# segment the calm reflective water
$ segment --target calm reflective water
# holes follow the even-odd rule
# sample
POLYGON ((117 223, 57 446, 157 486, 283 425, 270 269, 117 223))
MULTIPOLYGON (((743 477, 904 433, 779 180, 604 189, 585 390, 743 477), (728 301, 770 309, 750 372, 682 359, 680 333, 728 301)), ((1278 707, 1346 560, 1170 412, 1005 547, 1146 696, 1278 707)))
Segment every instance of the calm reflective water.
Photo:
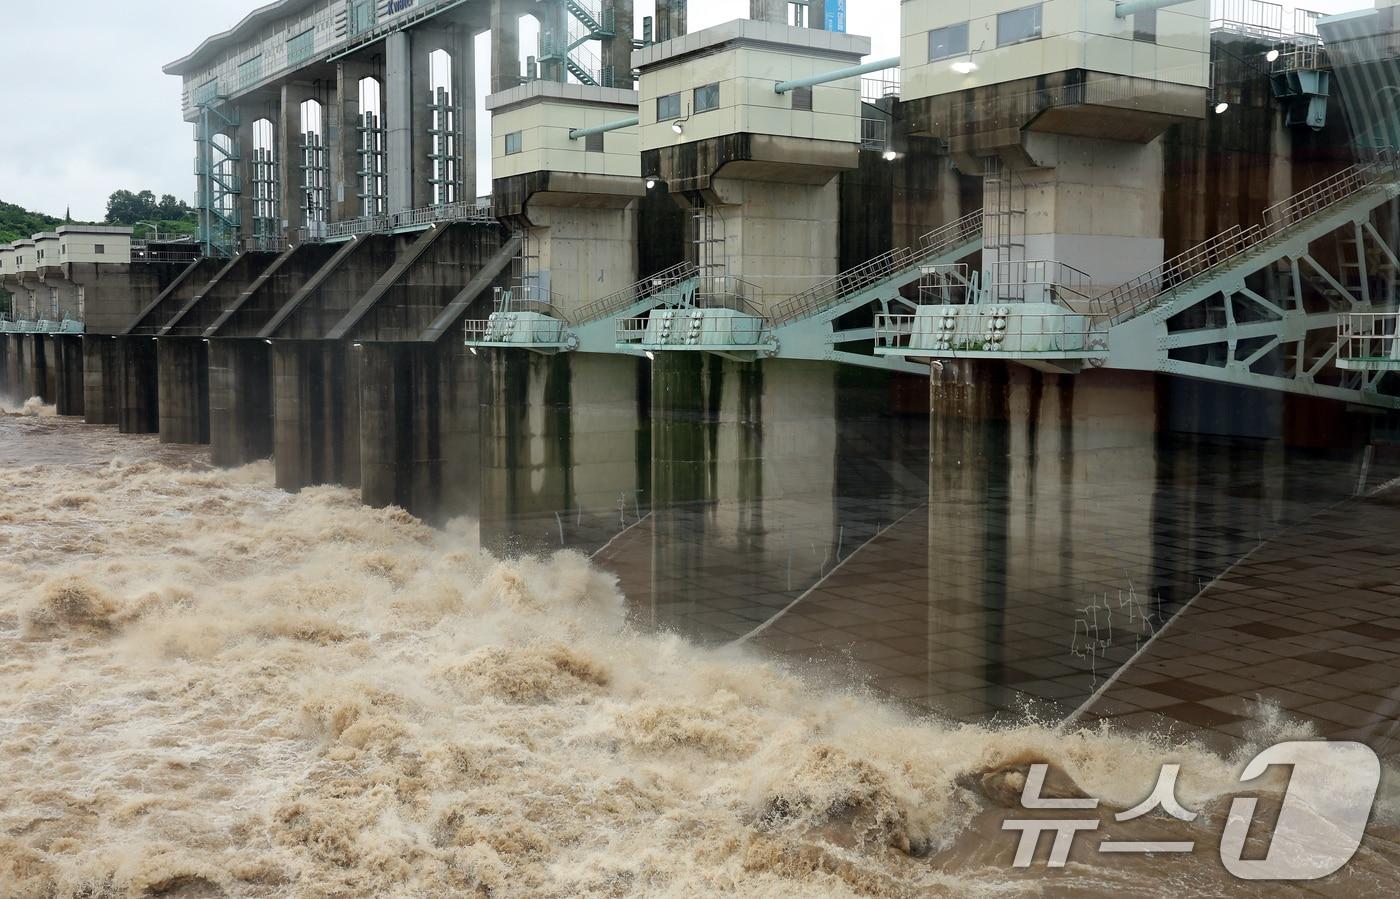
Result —
POLYGON ((1393 476, 1386 452, 1366 454, 1373 420, 1332 405, 1121 372, 1090 371, 1071 377, 992 365, 931 379, 815 363, 666 356, 652 362, 611 357, 495 358, 485 394, 482 535, 488 547, 513 552, 581 548, 620 576, 634 622, 712 643, 744 641, 826 677, 860 680, 891 697, 969 721, 1032 712, 1057 720, 1075 712, 1192 597, 1253 550, 1311 516, 1393 476))

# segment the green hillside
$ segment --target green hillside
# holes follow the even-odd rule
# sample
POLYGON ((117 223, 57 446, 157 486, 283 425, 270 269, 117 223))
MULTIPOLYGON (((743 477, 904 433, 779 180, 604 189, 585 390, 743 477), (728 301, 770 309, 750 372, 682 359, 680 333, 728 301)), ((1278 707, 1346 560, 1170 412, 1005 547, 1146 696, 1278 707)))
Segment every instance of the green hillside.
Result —
POLYGON ((30 237, 36 233, 53 230, 57 226, 62 223, 61 219, 33 212, 16 205, 0 201, 0 245, 30 237))

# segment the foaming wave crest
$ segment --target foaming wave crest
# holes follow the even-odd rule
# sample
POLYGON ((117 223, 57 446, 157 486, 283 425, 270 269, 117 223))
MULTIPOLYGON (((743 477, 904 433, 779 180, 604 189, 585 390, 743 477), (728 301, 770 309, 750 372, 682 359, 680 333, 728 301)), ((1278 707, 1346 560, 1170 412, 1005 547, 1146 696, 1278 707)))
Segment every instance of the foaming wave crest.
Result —
MULTIPOLYGON (((122 460, 105 465, 16 467, 0 473, 0 751, 7 793, 0 800, 0 896, 685 896, 1020 895, 1040 892, 1044 872, 1012 872, 1013 839, 1001 829, 1032 761, 1055 764, 1051 789, 1126 807, 1141 801, 1165 760, 1183 763, 1180 800, 1218 820, 1238 766, 1205 752, 1093 729, 1067 733, 1033 724, 1001 732, 916 720, 859 695, 815 691, 787 671, 738 650, 700 650, 677 637, 629 631, 615 580, 571 552, 548 559, 498 560, 397 510, 367 510, 350 491, 320 487, 292 497, 272 489, 269 465, 221 473, 122 460)), ((1240 890, 1204 859, 1104 863, 1078 854, 1053 887, 1082 895, 1145 895, 1240 890)))
POLYGON ((56 415, 56 409, 54 405, 45 404, 40 397, 34 396, 22 401, 0 396, 0 414, 19 415, 29 417, 52 417, 56 415))

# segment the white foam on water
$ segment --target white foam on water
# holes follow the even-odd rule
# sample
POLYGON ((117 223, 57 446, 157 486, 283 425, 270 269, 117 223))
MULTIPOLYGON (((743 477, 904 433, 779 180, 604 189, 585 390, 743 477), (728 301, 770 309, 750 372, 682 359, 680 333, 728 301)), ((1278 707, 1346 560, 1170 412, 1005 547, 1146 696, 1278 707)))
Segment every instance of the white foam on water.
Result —
POLYGON ((916 719, 866 696, 818 690, 746 649, 703 650, 677 637, 629 630, 615 579, 570 552, 547 559, 496 560, 467 543, 464 529, 436 532, 399 510, 367 510, 350 490, 316 487, 293 497, 273 489, 269 463, 226 473, 184 469, 148 461, 115 460, 102 465, 29 465, 0 470, 0 896, 791 896, 1146 895, 1179 895, 1238 887, 1209 858, 1126 860, 1081 856, 1058 876, 1009 869, 1015 839, 999 829, 1029 761, 1050 761, 1064 784, 1124 809, 1144 798, 1164 761, 1182 763, 1181 802, 1219 811, 1240 763, 1156 739, 1091 729, 1066 733, 1034 723, 1001 731, 916 719))

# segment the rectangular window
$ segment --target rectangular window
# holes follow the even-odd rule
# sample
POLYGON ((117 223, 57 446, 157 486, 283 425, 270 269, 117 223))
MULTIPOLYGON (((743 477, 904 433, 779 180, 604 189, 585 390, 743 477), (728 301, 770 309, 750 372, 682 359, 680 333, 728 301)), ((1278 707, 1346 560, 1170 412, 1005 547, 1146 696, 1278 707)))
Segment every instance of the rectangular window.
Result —
POLYGON ((246 87, 258 81, 261 77, 261 54, 241 63, 238 69, 238 79, 240 86, 246 87))
POLYGON ((1043 20, 1042 3, 999 14, 997 18, 997 41, 999 47, 1039 39, 1042 35, 1042 24, 1043 20))
POLYGON ((1134 40, 1153 43, 1157 41, 1157 10, 1140 11, 1133 14, 1134 40))
POLYGON ((195 91, 193 101, 195 105, 202 105, 210 102, 217 97, 219 90, 219 86, 218 79, 212 79, 199 86, 195 91))
POLYGON ((288 65, 297 65, 308 60, 313 56, 315 48, 315 29, 309 29, 288 40, 287 47, 288 65))
POLYGON ((101 244, 94 244, 94 254, 99 255, 105 255, 105 245, 101 244))
POLYGON ((720 90, 718 82, 694 89, 694 111, 698 113, 715 109, 719 107, 720 99, 720 90))
POLYGON ((792 109, 800 111, 811 111, 813 108, 813 87, 800 87, 792 90, 792 109))
POLYGON ((657 98, 657 121, 661 122, 675 120, 681 118, 681 105, 679 92, 657 98))
POLYGON ((601 133, 587 135, 585 139, 585 148, 586 152, 590 152, 599 153, 604 152, 604 142, 605 134, 601 133))
POLYGON ((969 51, 969 24, 965 22, 929 31, 929 60, 933 61, 966 55, 969 51))
POLYGON ((523 152, 523 132, 517 131, 518 132, 508 133, 505 137, 505 155, 514 155, 523 152))
POLYGON ((377 4, 376 0, 352 0, 349 11, 348 32, 352 36, 368 30, 376 24, 376 10, 377 4))

